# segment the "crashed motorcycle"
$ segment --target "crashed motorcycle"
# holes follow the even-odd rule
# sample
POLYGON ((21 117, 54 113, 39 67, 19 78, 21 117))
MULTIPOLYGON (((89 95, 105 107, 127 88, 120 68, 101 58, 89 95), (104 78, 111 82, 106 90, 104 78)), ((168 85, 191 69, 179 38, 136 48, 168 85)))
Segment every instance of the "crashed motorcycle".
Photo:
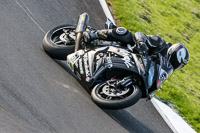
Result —
MULTIPOLYGON (((58 60, 66 60, 69 67, 72 72, 76 75, 80 82, 87 86, 91 91, 91 96, 93 101, 99 106, 103 108, 110 109, 119 109, 128 107, 136 103, 140 98, 144 98, 151 99, 154 93, 161 88, 163 83, 173 72, 173 68, 171 64, 161 54, 157 53, 158 60, 153 61, 151 57, 145 54, 142 54, 136 50, 134 50, 136 46, 127 45, 127 47, 121 46, 119 42, 107 41, 97 39, 87 44, 83 41, 83 32, 86 31, 95 32, 95 29, 87 25, 89 18, 88 13, 84 13, 80 15, 77 26, 67 25, 62 25, 55 28, 47 32, 43 40, 43 47, 46 53, 51 57, 58 60)), ((107 18, 106 24, 106 28, 111 29, 117 27, 107 18)))

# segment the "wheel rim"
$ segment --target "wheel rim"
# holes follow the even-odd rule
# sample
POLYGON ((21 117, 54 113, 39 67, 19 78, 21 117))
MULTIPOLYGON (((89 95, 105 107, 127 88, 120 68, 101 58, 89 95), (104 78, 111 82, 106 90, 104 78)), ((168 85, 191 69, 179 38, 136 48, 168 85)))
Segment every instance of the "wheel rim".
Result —
POLYGON ((50 38, 51 39, 50 41, 55 44, 58 45, 73 45, 75 40, 75 30, 74 32, 75 28, 73 27, 69 27, 70 26, 66 27, 63 27, 58 29, 53 32, 50 38))
POLYGON ((132 84, 124 88, 125 87, 119 86, 117 88, 117 83, 119 82, 118 80, 112 81, 110 80, 105 83, 104 83, 100 86, 98 88, 96 92, 99 98, 100 97, 101 99, 108 100, 116 100, 114 101, 118 100, 122 100, 129 97, 134 94, 136 93, 136 87, 133 85, 132 84))

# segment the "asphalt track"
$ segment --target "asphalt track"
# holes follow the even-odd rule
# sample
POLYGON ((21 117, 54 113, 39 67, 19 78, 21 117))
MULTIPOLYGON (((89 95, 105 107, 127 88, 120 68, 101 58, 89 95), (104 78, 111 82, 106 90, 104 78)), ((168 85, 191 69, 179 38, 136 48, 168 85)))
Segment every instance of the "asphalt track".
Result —
POLYGON ((91 101, 90 96, 84 88, 66 71, 65 66, 51 59, 43 50, 41 44, 44 33, 55 26, 67 23, 74 24, 77 22, 77 18, 81 13, 86 12, 90 15, 90 25, 100 29, 104 27, 105 16, 100 5, 98 0, 1 0, 0 3, 0 133, 96 133, 122 133, 126 132, 141 133, 168 133, 172 132, 153 106, 151 102, 146 102, 145 100, 141 100, 135 105, 126 109, 112 111, 108 110, 104 110, 98 107, 91 101))

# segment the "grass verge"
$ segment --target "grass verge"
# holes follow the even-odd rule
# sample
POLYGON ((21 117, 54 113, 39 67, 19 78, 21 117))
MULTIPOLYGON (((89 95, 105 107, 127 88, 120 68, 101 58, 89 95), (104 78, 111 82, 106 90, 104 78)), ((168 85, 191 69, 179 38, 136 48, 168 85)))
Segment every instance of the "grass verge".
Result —
POLYGON ((138 31, 142 32, 146 34, 159 35, 163 37, 166 41, 174 44, 180 42, 184 43, 189 50, 190 54, 190 59, 189 64, 182 69, 174 73, 164 84, 162 90, 157 93, 158 97, 174 104, 178 110, 180 114, 196 131, 200 133, 200 0, 110 0, 106 2, 110 5, 115 18, 117 20, 118 26, 120 25, 132 31, 133 33, 138 31))

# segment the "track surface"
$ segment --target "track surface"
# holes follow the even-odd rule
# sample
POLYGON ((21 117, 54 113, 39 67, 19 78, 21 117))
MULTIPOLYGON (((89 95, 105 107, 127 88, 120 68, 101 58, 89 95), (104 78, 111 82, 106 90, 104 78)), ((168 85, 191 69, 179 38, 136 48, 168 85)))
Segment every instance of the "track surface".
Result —
POLYGON ((74 24, 77 22, 77 17, 82 13, 86 11, 90 16, 90 25, 99 28, 103 28, 105 19, 105 16, 100 5, 98 0, 11 0, 1 0, 0 3, 0 74, 0 133, 85 133, 104 132, 115 133, 130 132, 149 133, 153 132, 160 133, 167 133, 172 132, 159 115, 151 103, 144 100, 129 108, 115 111, 103 110, 98 107, 91 101, 90 96, 74 78, 62 67, 43 52, 41 45, 42 39, 45 32, 58 25, 67 23, 74 24))

